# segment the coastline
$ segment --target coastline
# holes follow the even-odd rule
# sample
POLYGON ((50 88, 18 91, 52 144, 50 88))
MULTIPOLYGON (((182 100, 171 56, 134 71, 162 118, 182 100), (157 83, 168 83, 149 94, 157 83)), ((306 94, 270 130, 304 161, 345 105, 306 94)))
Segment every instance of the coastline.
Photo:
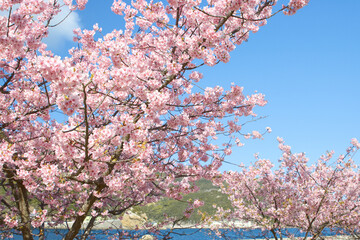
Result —
MULTIPOLYGON (((121 220, 117 219, 109 219, 101 221, 95 222, 93 229, 96 230, 119 229, 129 230, 133 230, 136 228, 130 228, 123 225, 121 220)), ((165 225, 159 228, 162 230, 174 228, 179 229, 202 229, 219 228, 223 223, 214 221, 212 224, 199 225, 192 223, 185 223, 175 224, 175 227, 171 224, 165 225)), ((231 227, 245 229, 252 229, 257 226, 250 222, 235 221, 231 223, 231 226, 231 227)), ((50 229, 67 229, 73 225, 74 221, 70 221, 56 226, 52 226, 51 222, 45 222, 45 228, 50 229)), ((145 230, 147 229, 144 224, 137 227, 140 230, 145 230)), ((80 228, 84 230, 89 222, 89 220, 85 220, 84 227, 80 228)), ((224 229, 226 228, 231 228, 230 227, 220 227, 224 229)))
MULTIPOLYGON (((124 228, 121 223, 121 220, 117 219, 106 219, 108 220, 103 220, 95 223, 93 229, 94 230, 117 230, 121 229, 126 230, 132 230, 136 231, 147 230, 144 225, 139 227, 138 229, 130 228, 124 228)), ((210 229, 214 228, 215 229, 219 228, 220 229, 230 229, 230 227, 221 227, 221 222, 214 222, 210 225, 203 225, 201 226, 189 223, 177 224, 173 227, 172 225, 165 225, 159 228, 161 230, 178 229, 176 230, 187 229, 210 229)), ((226 225, 237 229, 241 229, 248 230, 255 229, 258 227, 250 222, 242 222, 238 221, 236 222, 232 222, 226 225)), ((345 235, 335 235, 333 236, 323 236, 322 239, 327 240, 350 240, 355 238, 345 235)), ((50 226, 46 221, 45 226, 46 229, 55 229, 64 230, 69 228, 74 222, 68 222, 58 226, 54 227, 50 226)), ((152 240, 157 239, 151 234, 147 233, 146 235, 142 236, 141 240, 152 240)), ((297 237, 293 238, 281 238, 285 240, 297 239, 296 240, 304 239, 304 237, 297 237)), ((261 239, 275 240, 275 238, 258 238, 261 239)), ((89 221, 87 220, 84 225, 86 226, 89 221)), ((244 239, 245 240, 249 240, 254 238, 244 239)), ((82 230, 85 230, 85 227, 83 227, 82 230)))
MULTIPOLYGON (((124 228, 121 222, 121 220, 117 219, 106 219, 108 220, 103 220, 95 223, 93 229, 94 230, 109 230, 113 229, 134 230, 148 230, 144 225, 138 227, 138 229, 130 228, 124 228)), ((175 226, 171 225, 165 225, 159 228, 160 230, 173 229, 211 229, 213 228, 230 229, 230 227, 221 227, 221 222, 213 222, 212 224, 199 226, 199 225, 189 223, 177 224, 175 226)), ((235 221, 226 225, 239 229, 246 229, 248 230, 258 228, 254 223, 248 222, 235 221)), ((51 223, 45 221, 45 228, 50 229, 68 229, 74 222, 67 222, 63 224, 59 225, 55 227, 51 226, 51 223)), ((338 235, 334 236, 326 236, 322 239, 329 240, 347 240, 354 239, 353 237, 345 235, 338 235)), ((80 229, 84 230, 89 221, 86 219, 84 227, 80 229)), ((303 237, 295 237, 294 239, 303 239, 303 237)), ((289 240, 292 238, 283 238, 283 240, 289 240)), ((265 238, 271 240, 276 240, 273 238, 265 238)), ((249 239, 243 239, 246 240, 251 240, 249 239)))

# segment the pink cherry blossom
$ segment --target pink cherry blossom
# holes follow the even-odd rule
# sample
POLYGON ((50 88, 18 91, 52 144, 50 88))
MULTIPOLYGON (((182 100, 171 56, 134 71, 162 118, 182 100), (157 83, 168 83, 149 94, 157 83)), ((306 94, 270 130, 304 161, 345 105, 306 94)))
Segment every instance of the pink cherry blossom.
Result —
MULTIPOLYGON (((291 153, 289 146, 284 145, 284 141, 279 138, 279 148, 283 153, 278 169, 268 160, 258 158, 252 166, 242 168, 240 172, 227 172, 218 177, 223 180, 216 182, 222 187, 222 191, 228 195, 234 210, 226 214, 223 209, 219 208, 217 218, 223 216, 225 226, 232 227, 228 222, 239 221, 248 221, 257 227, 262 229, 262 235, 267 232, 276 238, 281 231, 285 238, 292 235, 285 230, 288 228, 296 228, 301 230, 305 235, 322 236, 325 228, 332 228, 338 234, 342 234, 342 229, 355 236, 359 228, 358 222, 360 218, 359 211, 359 174, 358 169, 351 159, 351 151, 346 155, 340 156, 336 162, 330 163, 333 152, 328 153, 320 158, 316 163, 310 165, 304 153, 291 153)), ((352 143, 357 144, 353 138, 352 143)))
MULTIPOLYGON (((70 49, 68 58, 57 56, 49 50, 44 42, 54 17, 64 9, 75 11, 85 9, 87 0, 63 0, 64 7, 58 1, 38 0, 0 0, 0 10, 9 13, 0 17, 0 76, 2 80, 0 88, 0 184, 4 192, 0 205, 0 225, 1 231, 19 230, 25 240, 33 239, 32 228, 41 228, 46 220, 53 228, 69 221, 74 221, 64 239, 87 238, 87 231, 79 233, 80 228, 93 229, 93 221, 85 221, 86 217, 94 219, 101 215, 113 218, 120 216, 131 207, 155 202, 164 197, 179 199, 184 195, 199 190, 193 183, 202 178, 220 180, 216 177, 223 162, 223 154, 231 154, 234 140, 237 145, 242 145, 239 138, 261 138, 262 134, 256 130, 247 135, 242 132, 243 116, 256 116, 255 109, 267 103, 263 94, 257 93, 246 96, 241 86, 216 86, 203 89, 193 88, 198 81, 206 83, 200 70, 203 65, 214 66, 221 62, 228 62, 233 51, 249 37, 249 32, 257 32, 276 11, 292 14, 308 2, 292 0, 283 8, 277 6, 275 1, 232 1, 217 0, 210 3, 202 1, 180 1, 158 2, 141 0, 130 2, 115 0, 111 8, 114 14, 123 15, 126 28, 102 34, 99 39, 97 35, 102 29, 97 23, 90 29, 74 29, 74 39, 78 47, 70 49), (228 138, 229 143, 222 148, 212 140, 228 138)), ((271 164, 263 160, 257 167, 256 173, 271 173, 271 164)), ((189 217, 203 202, 196 200, 190 203, 184 215, 189 217)), ((281 143, 285 159, 291 156, 290 149, 281 143)), ((354 146, 358 146, 357 141, 353 141, 354 146)), ((289 160, 288 165, 294 164, 289 160)))

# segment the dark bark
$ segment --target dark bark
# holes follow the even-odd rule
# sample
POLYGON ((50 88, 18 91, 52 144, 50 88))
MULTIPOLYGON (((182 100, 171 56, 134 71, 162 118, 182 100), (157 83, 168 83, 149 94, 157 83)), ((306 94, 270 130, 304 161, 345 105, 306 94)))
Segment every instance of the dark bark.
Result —
POLYGON ((19 228, 22 233, 23 239, 26 240, 33 240, 33 238, 31 230, 31 223, 29 206, 29 202, 27 191, 24 185, 22 180, 19 180, 15 178, 15 170, 6 166, 3 167, 4 171, 9 181, 12 191, 12 193, 15 199, 16 205, 20 215, 21 222, 19 228))
POLYGON ((80 216, 81 215, 76 216, 75 220, 69 231, 64 238, 64 240, 73 240, 76 236, 81 228, 82 224, 84 221, 90 210, 97 199, 93 194, 91 194, 84 205, 83 206, 81 210, 84 213, 80 216))
POLYGON ((84 232, 81 237, 81 240, 86 240, 90 233, 94 225, 95 221, 97 217, 95 215, 95 217, 93 216, 87 225, 87 226, 84 232))

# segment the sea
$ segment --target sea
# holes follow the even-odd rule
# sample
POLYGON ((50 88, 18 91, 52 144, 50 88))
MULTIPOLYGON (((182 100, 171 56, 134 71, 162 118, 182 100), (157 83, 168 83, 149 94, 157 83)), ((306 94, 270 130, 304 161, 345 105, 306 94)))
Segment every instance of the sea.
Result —
MULTIPOLYGON (((141 239, 143 236, 148 234, 154 236, 158 239, 169 240, 208 240, 215 239, 213 240, 222 239, 264 239, 273 238, 273 235, 269 231, 260 229, 219 229, 217 232, 210 229, 205 229, 183 228, 185 229, 163 230, 154 233, 150 233, 145 230, 134 231, 128 230, 129 231, 119 230, 95 230, 86 238, 90 240, 109 240, 132 239, 141 239)), ((57 229, 47 229, 45 232, 45 240, 61 240, 66 233, 66 230, 57 229)), ((306 234, 294 228, 283 229, 281 233, 283 237, 288 237, 292 235, 296 237, 304 237, 306 234)), ((339 233, 340 229, 324 229, 323 236, 334 236, 339 234, 346 235, 345 232, 339 233)), ((22 240, 21 236, 14 233, 12 238, 1 238, 4 239, 22 240)))

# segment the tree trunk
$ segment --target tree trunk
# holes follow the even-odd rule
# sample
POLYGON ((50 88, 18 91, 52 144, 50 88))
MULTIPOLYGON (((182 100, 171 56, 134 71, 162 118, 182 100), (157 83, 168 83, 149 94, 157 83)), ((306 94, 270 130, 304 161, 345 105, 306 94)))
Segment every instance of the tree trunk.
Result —
POLYGON ((8 178, 10 185, 12 189, 12 193, 15 199, 16 205, 20 215, 21 223, 19 227, 22 233, 23 239, 26 240, 33 240, 33 238, 31 228, 31 223, 29 205, 28 201, 29 201, 26 188, 25 187, 22 180, 19 180, 15 178, 15 170, 6 166, 3 167, 4 171, 6 174, 7 179, 8 178))
POLYGON ((33 240, 33 238, 31 230, 31 223, 29 207, 28 200, 27 191, 23 184, 22 185, 22 181, 16 181, 18 193, 19 193, 18 199, 15 198, 18 203, 18 209, 20 210, 21 214, 21 221, 23 225, 22 224, 21 230, 23 237, 24 240, 33 240))
POLYGON ((65 240, 73 240, 76 236, 81 228, 82 225, 85 219, 93 205, 97 199, 93 194, 91 194, 84 205, 83 206, 81 210, 84 213, 80 216, 81 215, 76 216, 75 221, 71 227, 69 231, 66 235, 64 239, 65 240))
POLYGON ((95 221, 97 217, 95 216, 96 217, 92 217, 87 226, 80 240, 86 240, 90 233, 94 225, 95 221))

